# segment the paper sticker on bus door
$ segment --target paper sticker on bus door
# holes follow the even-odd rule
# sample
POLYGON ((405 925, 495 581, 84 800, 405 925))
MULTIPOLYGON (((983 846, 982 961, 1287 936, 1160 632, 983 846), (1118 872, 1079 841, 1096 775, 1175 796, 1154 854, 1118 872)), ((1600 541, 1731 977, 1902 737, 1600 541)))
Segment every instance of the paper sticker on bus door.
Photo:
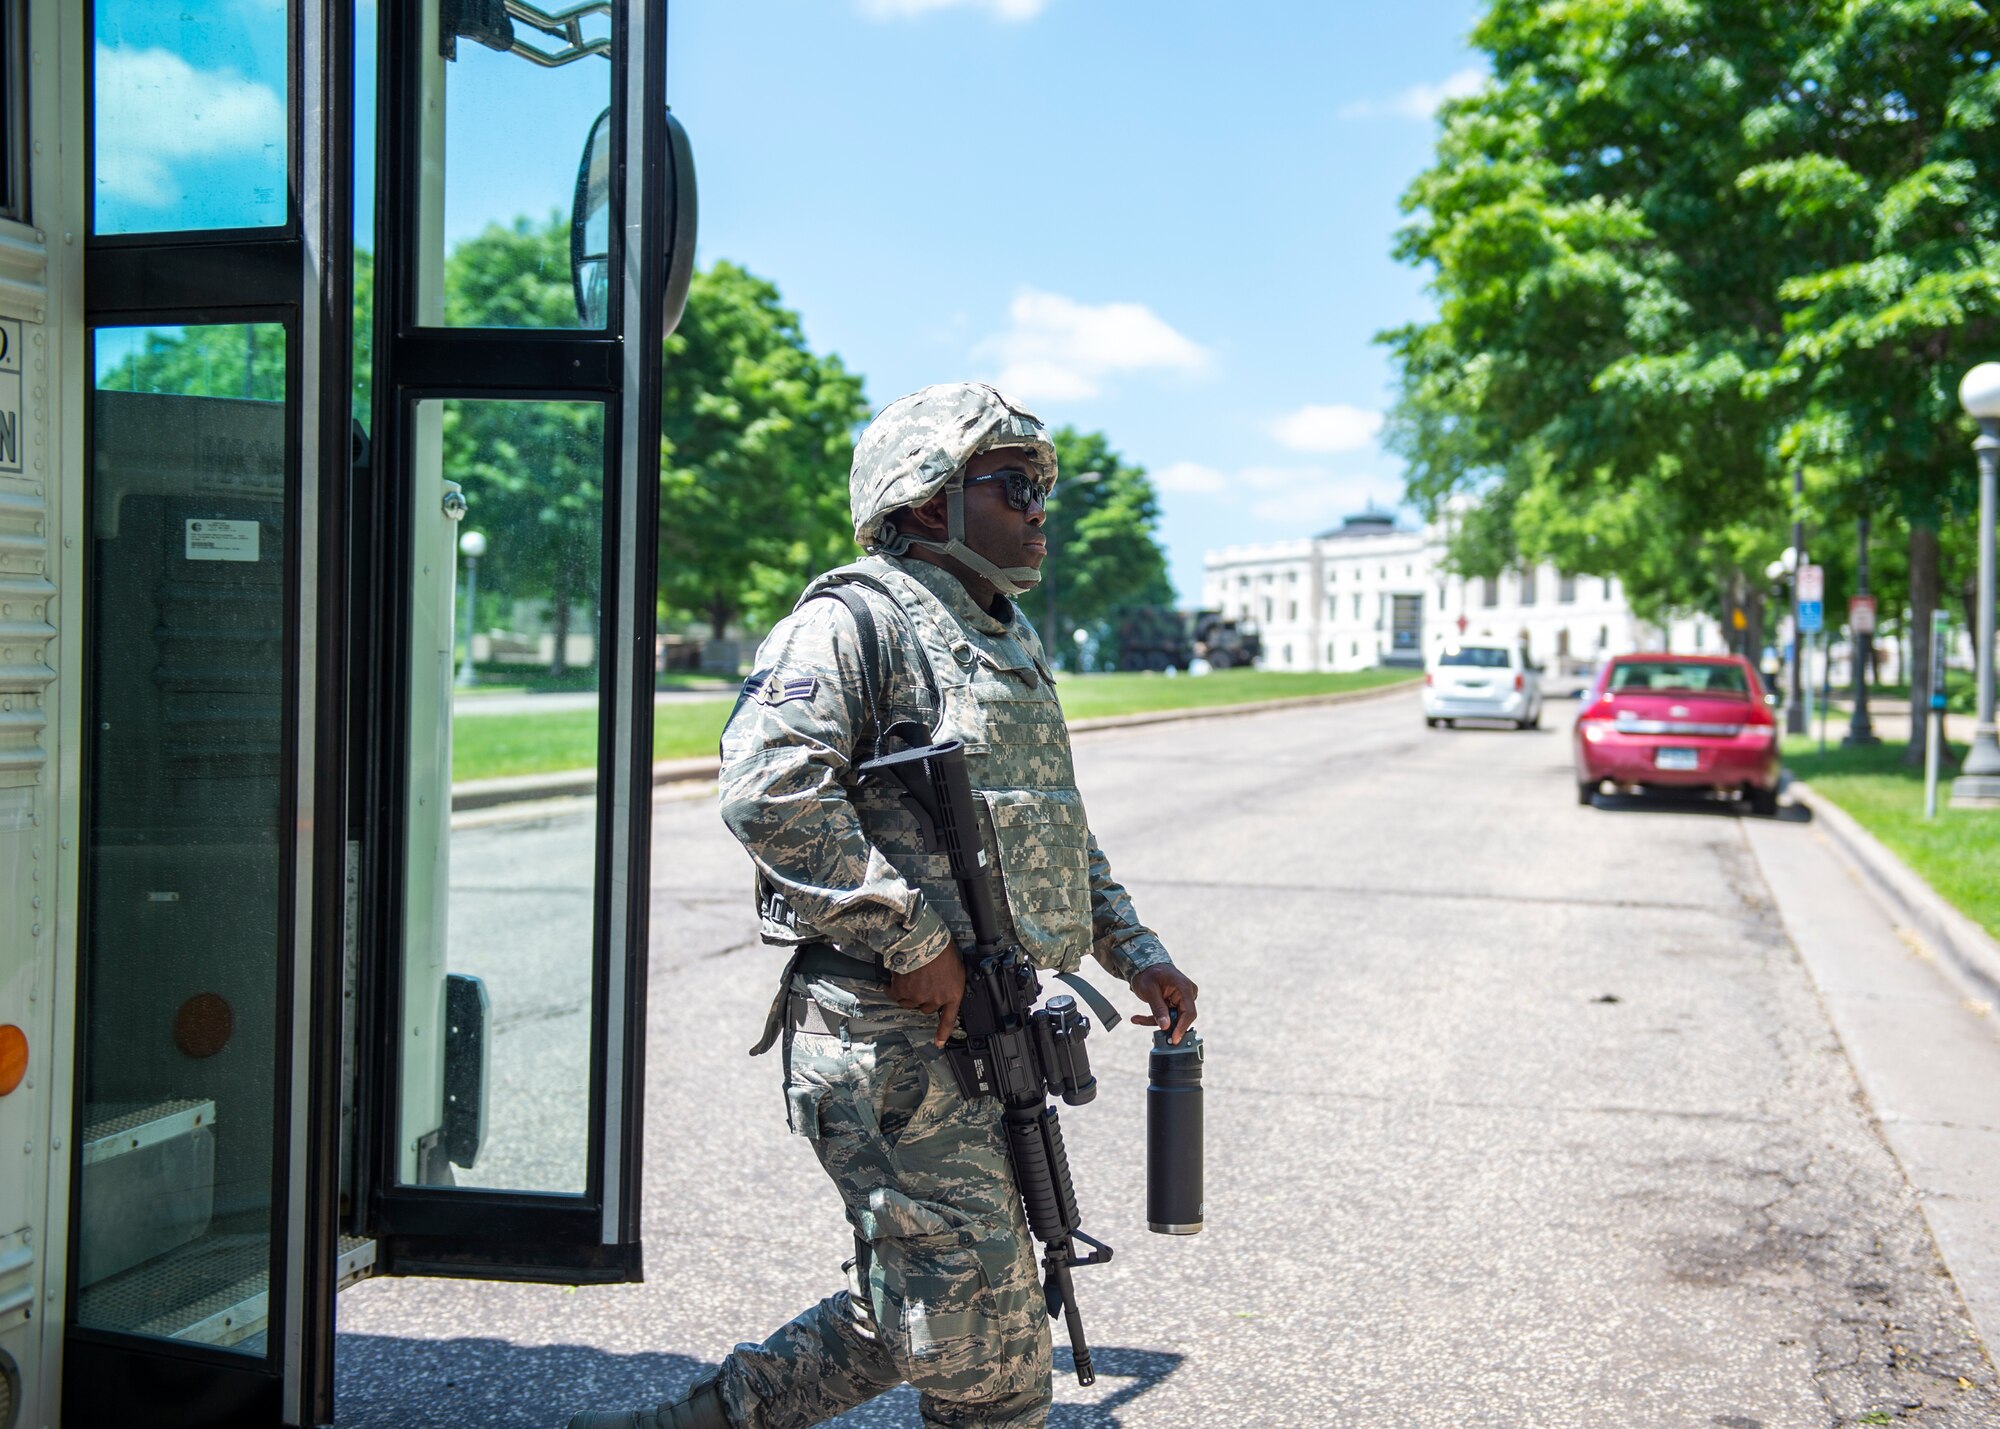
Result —
POLYGON ((192 561, 241 561, 254 562, 259 559, 259 541, 260 523, 256 521, 203 519, 185 521, 185 559, 192 561))

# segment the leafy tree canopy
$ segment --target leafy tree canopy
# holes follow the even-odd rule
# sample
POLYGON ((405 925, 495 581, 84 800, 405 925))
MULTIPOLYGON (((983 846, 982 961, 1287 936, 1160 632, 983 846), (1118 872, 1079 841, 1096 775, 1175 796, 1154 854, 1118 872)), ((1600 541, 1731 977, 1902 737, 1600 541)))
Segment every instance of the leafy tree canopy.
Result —
POLYGON ((1460 513, 1454 563, 1480 573, 1525 557, 1622 577, 1642 609, 1744 603, 1786 537, 1792 472, 1802 470, 1816 526, 1873 511, 1907 530, 1911 625, 1922 631, 1938 586, 1940 525, 1968 515, 1971 464, 1953 390, 1963 369, 1992 352, 2000 294, 2000 80, 1991 0, 1492 0, 1473 37, 1492 59, 1493 78, 1480 93, 1445 107, 1436 163, 1410 185, 1399 255, 1430 270, 1437 317, 1383 335, 1401 372, 1390 440, 1409 460, 1409 495, 1431 513, 1460 513))
POLYGON ((1073 668, 1076 660, 1073 632, 1103 626, 1116 608, 1132 605, 1172 605, 1174 597, 1157 531, 1160 515, 1157 493, 1145 470, 1114 451, 1106 434, 1064 426, 1051 433, 1058 454, 1059 483, 1044 520, 1050 551, 1041 588, 1022 599, 1054 657, 1073 668))
MULTIPOLYGON (((573 607, 580 602, 596 603, 600 575, 604 492, 604 409, 596 402, 458 399, 446 402, 442 416, 444 471, 463 486, 470 506, 465 525, 488 536, 489 548, 480 568, 490 591, 519 599, 547 599, 556 629, 556 668, 562 666, 573 607)), ((493 225, 454 248, 445 261, 445 318, 454 327, 575 327, 575 300, 568 274, 569 223, 553 212, 544 223, 518 217, 510 226, 493 225)))
POLYGON ((869 414, 859 376, 848 371, 837 356, 811 352, 796 314, 782 306, 776 285, 724 260, 695 276, 683 322, 667 342, 663 388, 660 591, 668 615, 704 616, 719 636, 732 619, 764 625, 785 612, 814 573, 857 556, 848 511, 847 480, 855 434, 869 414))

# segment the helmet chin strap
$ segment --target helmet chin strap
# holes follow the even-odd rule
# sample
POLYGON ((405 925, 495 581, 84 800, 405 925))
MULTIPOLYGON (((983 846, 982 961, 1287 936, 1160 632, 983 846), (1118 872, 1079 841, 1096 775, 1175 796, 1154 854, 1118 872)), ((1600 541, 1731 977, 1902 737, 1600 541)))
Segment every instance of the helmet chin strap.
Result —
POLYGON ((914 537, 907 538, 909 544, 925 546, 955 558, 1007 597, 1016 598, 1040 582, 1041 572, 1034 566, 1000 567, 971 549, 965 542, 964 506, 962 477, 954 477, 946 488, 948 523, 946 541, 940 542, 914 537))

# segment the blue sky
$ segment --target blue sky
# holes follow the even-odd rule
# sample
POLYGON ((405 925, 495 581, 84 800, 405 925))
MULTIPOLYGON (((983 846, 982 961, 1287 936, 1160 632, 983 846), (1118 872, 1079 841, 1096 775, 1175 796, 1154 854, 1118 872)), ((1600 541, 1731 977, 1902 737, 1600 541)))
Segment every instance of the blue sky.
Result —
POLYGON ((1401 493, 1400 463, 1377 447, 1373 427, 1389 396, 1389 368, 1371 334, 1427 313, 1420 275, 1390 259, 1399 195, 1431 153, 1437 97, 1481 73, 1464 37, 1475 16, 1468 0, 1406 0, 1402 5, 1256 0, 675 0, 671 24, 669 97, 693 136, 701 179, 703 262, 726 255, 777 281, 814 341, 862 372, 877 406, 924 383, 971 375, 1015 388, 1048 421, 1101 429, 1160 481, 1172 572, 1185 602, 1199 599, 1202 551, 1222 544, 1303 537, 1373 499, 1392 504, 1401 493))
MULTIPOLYGON (((1171 568, 1184 601, 1198 599, 1204 549, 1309 535, 1372 499, 1393 504, 1401 490, 1399 465, 1375 440, 1390 373, 1372 334, 1426 313, 1420 275, 1390 259, 1400 192, 1430 156, 1437 99, 1477 81, 1481 65, 1463 41, 1475 15, 1472 0, 1408 0, 1395 6, 1284 0, 672 0, 669 96, 694 139, 702 204, 700 261, 728 257, 777 282, 813 342, 864 375, 875 406, 926 383, 968 376, 999 382, 1052 423, 1100 429, 1160 483, 1171 568)), ((200 217, 205 195, 234 194, 248 221, 262 221, 272 121, 283 112, 279 0, 224 0, 197 26, 136 0, 99 0, 100 40, 116 45, 125 122, 99 147, 132 228, 200 217)), ((550 72, 466 44, 451 72, 446 238, 565 203, 587 126, 604 102, 606 65, 593 59, 550 72)))

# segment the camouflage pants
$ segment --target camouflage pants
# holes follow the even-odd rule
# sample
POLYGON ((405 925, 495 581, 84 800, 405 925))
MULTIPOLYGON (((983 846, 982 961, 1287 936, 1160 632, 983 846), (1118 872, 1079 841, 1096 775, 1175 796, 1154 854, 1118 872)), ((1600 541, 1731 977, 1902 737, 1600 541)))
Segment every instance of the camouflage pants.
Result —
POLYGON ((907 1381, 918 1390, 923 1424, 942 1429, 1040 1429, 1051 1400, 1050 1336, 1029 1237, 1007 1161, 997 1100, 965 1098, 928 1034, 935 1022, 887 1003, 880 989, 815 980, 810 993, 842 1029, 836 1033, 800 1027, 805 983, 795 983, 785 1047, 787 1114, 794 1133, 807 1137, 842 1197, 857 1243, 848 1286, 781 1328, 760 1345, 741 1344, 724 1360, 718 1379, 730 1417, 743 1429, 797 1429, 818 1424, 907 1381))

